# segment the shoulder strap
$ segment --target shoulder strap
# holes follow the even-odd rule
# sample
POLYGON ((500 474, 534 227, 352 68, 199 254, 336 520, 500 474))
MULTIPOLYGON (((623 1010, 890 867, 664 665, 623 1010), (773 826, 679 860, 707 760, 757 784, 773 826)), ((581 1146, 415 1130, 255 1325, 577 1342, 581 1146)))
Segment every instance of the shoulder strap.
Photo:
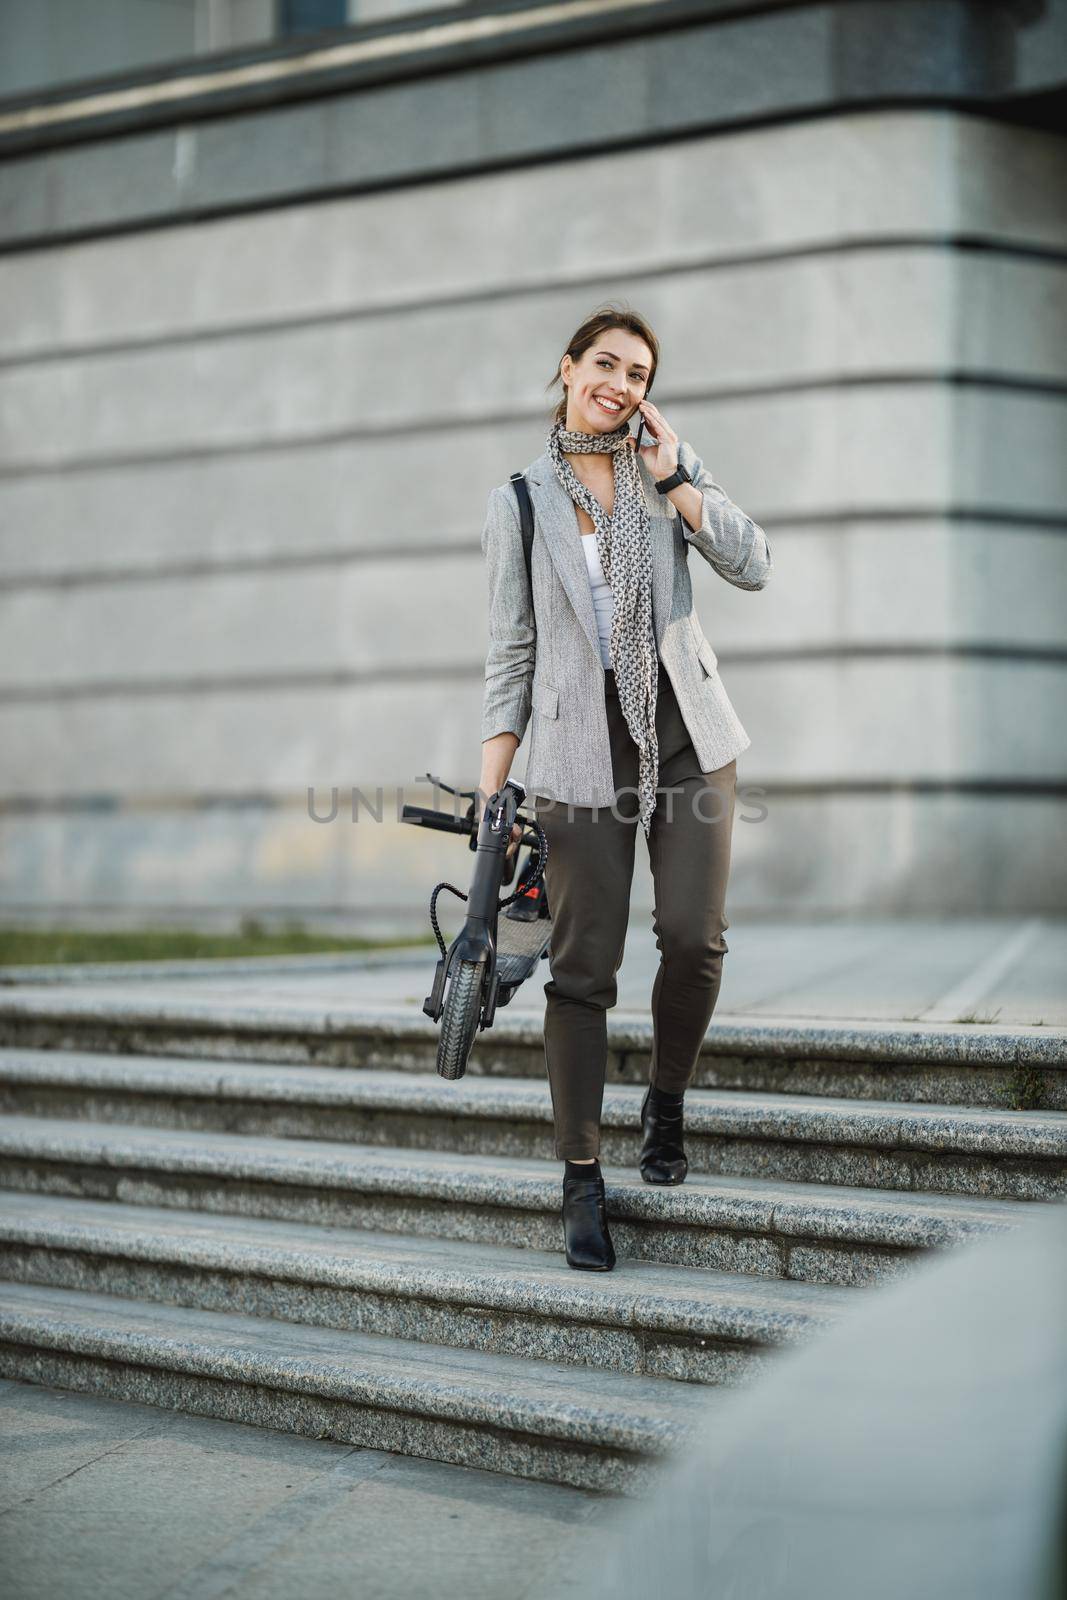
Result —
POLYGON ((532 548, 534 536, 534 513, 528 486, 523 473, 519 470, 510 476, 519 506, 520 522, 526 568, 532 603, 532 548))

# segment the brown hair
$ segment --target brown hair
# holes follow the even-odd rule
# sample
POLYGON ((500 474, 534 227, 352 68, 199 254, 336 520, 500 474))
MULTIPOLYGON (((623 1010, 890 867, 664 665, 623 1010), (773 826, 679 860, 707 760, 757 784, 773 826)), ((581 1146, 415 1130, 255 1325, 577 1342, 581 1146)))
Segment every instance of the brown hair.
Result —
MULTIPOLYGON (((580 325, 568 343, 564 353, 577 362, 601 334, 615 327, 630 332, 644 341, 651 351, 651 367, 645 390, 646 395, 651 391, 659 359, 659 341, 646 320, 637 312, 626 306, 617 306, 607 303, 591 313, 580 325)), ((553 414, 553 422, 565 422, 568 390, 564 384, 564 392, 553 414)), ((562 378, 562 355, 556 373, 545 389, 551 390, 562 378)))

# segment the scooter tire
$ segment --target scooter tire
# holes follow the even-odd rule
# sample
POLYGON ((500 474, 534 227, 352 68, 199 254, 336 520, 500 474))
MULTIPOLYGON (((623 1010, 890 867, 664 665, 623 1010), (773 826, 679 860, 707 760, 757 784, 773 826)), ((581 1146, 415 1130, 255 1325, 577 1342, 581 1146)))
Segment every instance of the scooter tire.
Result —
POLYGON ((484 963, 462 961, 449 982, 443 1008, 437 1058, 437 1073, 445 1079, 454 1080, 463 1077, 478 1029, 481 1014, 483 981, 486 968, 484 963))

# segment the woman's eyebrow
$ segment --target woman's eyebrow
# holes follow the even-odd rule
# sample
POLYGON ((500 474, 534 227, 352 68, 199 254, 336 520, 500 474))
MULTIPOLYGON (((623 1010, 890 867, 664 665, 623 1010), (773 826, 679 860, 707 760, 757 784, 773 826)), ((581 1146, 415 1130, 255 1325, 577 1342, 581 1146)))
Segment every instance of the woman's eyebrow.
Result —
MULTIPOLYGON (((639 371, 646 372, 648 369, 641 363, 631 363, 632 369, 639 371)), ((607 350, 601 350, 595 353, 606 355, 616 360, 621 359, 614 353, 607 350)))

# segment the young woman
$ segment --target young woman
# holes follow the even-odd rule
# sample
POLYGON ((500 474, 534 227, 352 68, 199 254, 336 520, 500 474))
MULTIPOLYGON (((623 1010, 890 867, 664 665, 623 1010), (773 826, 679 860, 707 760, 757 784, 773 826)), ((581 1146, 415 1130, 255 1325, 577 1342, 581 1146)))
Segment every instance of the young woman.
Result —
POLYGON ((598 1156, 607 1058, 607 1010, 615 1005, 628 920, 637 828, 645 834, 655 886, 654 928, 661 956, 651 999, 653 1035, 649 1082, 641 1110, 640 1172, 648 1183, 680 1184, 689 1169, 683 1146, 683 1102, 720 989, 738 756, 751 742, 730 703, 693 605, 688 559, 694 548, 728 583, 760 590, 771 575, 771 554, 764 531, 735 505, 650 399, 660 346, 646 320, 630 310, 608 307, 591 314, 571 338, 550 386, 564 385, 543 453, 525 472, 536 518, 530 593, 514 490, 509 481, 492 489, 482 538, 489 578, 489 648, 486 662, 480 790, 487 799, 503 785, 528 725, 532 733, 524 784, 549 841, 545 886, 553 921, 544 1038, 555 1128, 555 1155, 564 1162, 562 1218, 567 1261, 574 1268, 609 1271, 615 1263, 598 1156))

